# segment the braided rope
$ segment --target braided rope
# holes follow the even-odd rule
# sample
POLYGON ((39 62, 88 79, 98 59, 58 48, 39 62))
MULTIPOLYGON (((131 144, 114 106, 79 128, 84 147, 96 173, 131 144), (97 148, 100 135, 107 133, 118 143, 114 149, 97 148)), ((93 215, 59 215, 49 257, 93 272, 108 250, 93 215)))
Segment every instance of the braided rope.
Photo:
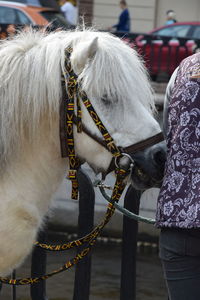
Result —
MULTIPOLYGON (((47 279, 53 276, 71 268, 71 267, 75 265, 87 255, 88 255, 92 248, 96 244, 97 238, 100 234, 113 215, 115 210, 114 203, 119 201, 119 199, 125 187, 124 180, 127 174, 127 171, 123 169, 118 169, 116 172, 116 180, 115 184, 111 198, 111 203, 108 204, 106 213, 104 218, 102 222, 97 226, 95 228, 90 234, 86 236, 87 240, 84 241, 85 247, 77 254, 58 269, 39 277, 30 278, 32 277, 15 279, 7 278, 0 277, 0 282, 10 285, 31 285, 47 279)), ((83 244, 79 243, 82 239, 75 241, 73 245, 79 246, 83 244)), ((43 248, 42 244, 38 243, 37 245, 43 248)), ((60 249, 53 249, 56 251, 60 251, 60 249)), ((50 244, 48 251, 52 246, 50 244)), ((58 245, 54 247, 59 248, 58 245)), ((47 244, 45 248, 46 249, 47 244)))
POLYGON ((53 276, 71 268, 71 267, 75 265, 89 253, 96 242, 98 236, 104 227, 108 222, 112 216, 115 210, 112 204, 109 204, 104 220, 99 228, 99 230, 98 234, 93 235, 94 237, 90 239, 84 248, 77 254, 72 258, 69 260, 62 266, 58 269, 54 271, 39 277, 29 278, 31 277, 16 279, 4 278, 0 277, 0 281, 5 284, 12 285, 28 285, 40 282, 40 281, 45 280, 53 276))

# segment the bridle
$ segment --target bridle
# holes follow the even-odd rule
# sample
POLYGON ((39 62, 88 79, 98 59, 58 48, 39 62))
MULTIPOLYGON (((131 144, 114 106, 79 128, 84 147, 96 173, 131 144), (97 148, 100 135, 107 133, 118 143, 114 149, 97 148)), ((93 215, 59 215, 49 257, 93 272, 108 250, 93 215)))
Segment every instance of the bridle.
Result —
POLYGON ((86 93, 81 88, 81 86, 78 82, 78 76, 74 72, 71 65, 70 56, 72 52, 72 48, 66 48, 66 59, 65 70, 62 75, 62 87, 63 95, 61 103, 60 126, 61 156, 69 158, 70 164, 69 179, 72 180, 72 195, 76 200, 78 196, 78 186, 75 179, 77 171, 80 165, 80 160, 75 155, 73 136, 73 124, 77 125, 77 133, 83 132, 111 153, 113 158, 106 174, 115 170, 116 162, 120 159, 118 158, 127 157, 130 165, 134 163, 132 155, 164 140, 163 133, 161 132, 149 138, 126 147, 118 147, 105 127, 88 98, 86 93), (102 139, 90 132, 84 125, 81 120, 81 115, 80 100, 84 104, 95 124, 99 130, 102 136, 102 139), (77 117, 75 114, 75 97, 76 99, 77 117))
POLYGON ((65 69, 62 73, 62 79, 63 95, 60 108, 60 130, 61 152, 62 157, 68 157, 70 168, 68 176, 72 183, 72 199, 78 199, 78 190, 77 171, 81 164, 80 160, 75 153, 73 128, 75 123, 78 133, 83 132, 109 151, 112 155, 114 164, 110 166, 108 172, 114 170, 116 175, 116 180, 110 201, 104 218, 101 223, 94 228, 90 233, 79 239, 60 245, 52 245, 36 242, 35 245, 50 251, 62 251, 77 247, 82 246, 80 252, 73 258, 68 261, 59 269, 45 275, 39 277, 31 278, 13 279, 0 277, 0 282, 11 285, 24 285, 37 283, 42 280, 45 280, 54 275, 62 272, 70 268, 76 264, 90 252, 98 237, 107 223, 108 223, 115 211, 115 205, 119 200, 126 186, 125 179, 130 172, 130 166, 135 164, 131 155, 146 148, 164 140, 162 132, 147 139, 124 148, 120 147, 117 147, 114 141, 97 114, 85 92, 81 90, 77 75, 74 72, 71 65, 70 56, 73 48, 66 48, 66 54, 65 69), (103 138, 102 139, 90 133, 90 132, 82 123, 82 115, 80 101, 82 101, 100 132, 103 138), (76 105, 77 115, 75 115, 75 103, 76 105))

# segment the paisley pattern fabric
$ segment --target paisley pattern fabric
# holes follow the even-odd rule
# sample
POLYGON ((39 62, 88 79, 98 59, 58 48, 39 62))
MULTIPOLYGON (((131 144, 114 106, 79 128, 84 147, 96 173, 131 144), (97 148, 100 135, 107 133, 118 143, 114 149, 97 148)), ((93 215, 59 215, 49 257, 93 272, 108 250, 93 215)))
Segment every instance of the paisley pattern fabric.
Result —
POLYGON ((157 227, 166 227, 195 228, 200 227, 200 52, 185 59, 179 67, 174 85, 170 89, 168 112, 167 141, 168 153, 163 184, 159 194, 156 221, 157 227))

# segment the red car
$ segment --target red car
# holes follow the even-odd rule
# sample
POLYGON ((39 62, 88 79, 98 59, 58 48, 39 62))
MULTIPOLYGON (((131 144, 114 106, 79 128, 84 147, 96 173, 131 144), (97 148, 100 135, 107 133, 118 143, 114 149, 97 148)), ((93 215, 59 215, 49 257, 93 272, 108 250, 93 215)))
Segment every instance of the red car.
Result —
POLYGON ((170 79, 169 78, 175 69, 185 57, 193 54, 198 49, 200 41, 200 22, 180 22, 158 28, 151 31, 146 35, 140 35, 135 39, 134 43, 139 53, 141 53, 143 56, 147 66, 153 79, 155 79, 159 76, 166 76, 166 79, 170 79))

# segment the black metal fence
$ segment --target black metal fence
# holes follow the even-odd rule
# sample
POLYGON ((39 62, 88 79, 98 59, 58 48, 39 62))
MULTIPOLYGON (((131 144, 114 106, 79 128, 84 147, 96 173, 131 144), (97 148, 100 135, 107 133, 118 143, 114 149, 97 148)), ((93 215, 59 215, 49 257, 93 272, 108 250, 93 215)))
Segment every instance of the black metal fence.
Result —
POLYGON ((195 53, 200 50, 200 39, 182 38, 177 37, 159 36, 140 33, 131 33, 127 34, 121 33, 114 33, 120 37, 132 47, 136 49, 140 53, 144 59, 146 66, 152 79, 157 81, 164 82, 168 81, 173 72, 184 58, 195 53))
MULTIPOLYGON (((136 299, 136 264, 137 242, 138 225, 137 222, 124 216, 123 223, 122 245, 121 260, 121 279, 120 300, 136 299)), ((80 237, 88 233, 92 230, 94 221, 94 213, 95 195, 92 182, 88 176, 81 169, 78 175, 80 196, 79 201, 78 234, 80 237)), ((91 255, 86 257, 77 264, 75 273, 74 288, 72 299, 75 300, 90 300, 90 284, 92 263, 91 262, 91 255)), ((46 270, 46 262, 47 252, 43 249, 35 247, 32 254, 32 259, 30 269, 31 277, 37 277, 45 274, 46 270)), ((127 191, 125 196, 124 207, 138 215, 141 194, 130 186, 127 191)), ((30 286, 31 300, 47 300, 46 283, 47 282, 43 281, 30 286)), ((47 233, 43 231, 39 233, 38 240, 41 242, 45 242, 47 233)), ((18 287, 12 287, 12 295, 10 300, 16 300, 18 287)), ((18 275, 14 272, 11 277, 13 278, 18 275)), ((0 300, 1 298, 1 286, 0 288, 0 300)), ((56 282, 56 276, 54 278, 56 282)), ((4 287, 3 283, 2 290, 4 287)), ((67 270, 65 274, 67 275, 67 270)))

